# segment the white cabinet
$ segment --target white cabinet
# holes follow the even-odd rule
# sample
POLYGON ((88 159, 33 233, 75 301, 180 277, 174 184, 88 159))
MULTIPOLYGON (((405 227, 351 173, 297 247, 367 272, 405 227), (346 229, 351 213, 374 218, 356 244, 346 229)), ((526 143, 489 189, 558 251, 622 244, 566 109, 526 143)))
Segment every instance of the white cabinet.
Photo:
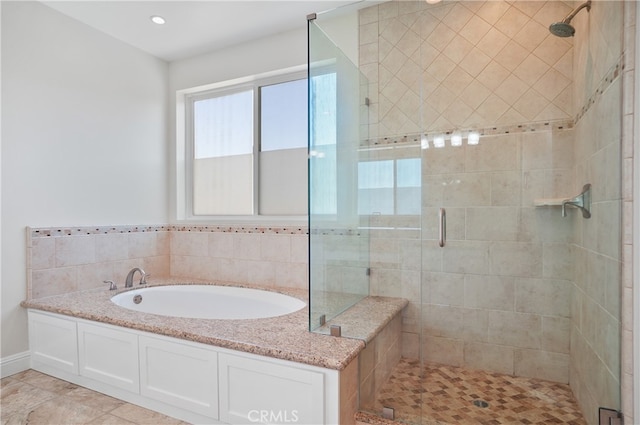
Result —
POLYGON ((223 422, 235 424, 266 423, 289 423, 320 424, 324 423, 324 378, 323 373, 255 359, 237 355, 219 354, 220 378, 220 418, 223 422))
POLYGON ((231 350, 223 348, 55 314, 29 310, 29 337, 32 359, 32 368, 92 389, 191 423, 268 424, 337 424, 340 420, 340 371, 333 370, 231 350))
POLYGON ((34 314, 30 312, 28 324, 31 353, 31 360, 33 368, 48 373, 52 370, 59 370, 67 373, 78 374, 78 346, 75 320, 70 320, 43 313, 34 314))
POLYGON ((139 336, 139 343, 141 395, 213 418, 218 419, 218 405, 217 352, 202 348, 187 342, 176 342, 144 336, 139 336))
POLYGON ((138 343, 136 335, 112 326, 104 325, 96 325, 85 322, 77 323, 79 355, 79 375, 86 377, 135 393, 139 392, 138 355, 138 343))

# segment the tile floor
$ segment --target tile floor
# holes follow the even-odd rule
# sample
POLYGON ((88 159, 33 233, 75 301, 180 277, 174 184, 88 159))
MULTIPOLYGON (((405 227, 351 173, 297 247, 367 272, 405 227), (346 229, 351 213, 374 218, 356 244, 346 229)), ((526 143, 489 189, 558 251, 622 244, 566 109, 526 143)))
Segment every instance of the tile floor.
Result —
MULTIPOLYGON (((425 366, 421 371, 418 361, 402 359, 388 382, 382 389, 372 411, 379 412, 383 406, 395 407, 396 421, 404 423, 427 425, 559 424, 580 425, 586 424, 568 386, 550 382, 438 365, 425 366), (473 406, 473 400, 481 400, 490 404, 485 408, 473 406)), ((0 416, 2 425, 37 424, 56 425, 86 424, 95 425, 121 425, 139 424, 168 425, 186 425, 186 423, 29 369, 1 380, 0 416)))
POLYGON ((372 411, 377 413, 382 411, 383 406, 395 407, 395 420, 404 423, 427 425, 447 425, 480 424, 484 425, 513 424, 557 424, 586 425, 579 408, 568 385, 539 380, 438 365, 428 365, 421 368, 419 361, 402 359, 389 380, 381 390, 372 411), (472 403, 477 400, 488 403, 488 407, 477 407, 472 403))
POLYGON ((0 402, 0 417, 2 425, 40 424, 55 425, 89 424, 94 425, 121 425, 142 424, 165 425, 186 425, 186 423, 137 406, 113 398, 59 379, 54 378, 33 370, 32 369, 1 379, 0 402))

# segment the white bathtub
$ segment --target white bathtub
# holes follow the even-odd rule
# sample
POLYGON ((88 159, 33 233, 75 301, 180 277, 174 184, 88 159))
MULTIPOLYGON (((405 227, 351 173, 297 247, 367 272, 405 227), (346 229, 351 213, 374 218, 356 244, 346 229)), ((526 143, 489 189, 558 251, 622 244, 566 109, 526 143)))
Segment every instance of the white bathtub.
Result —
POLYGON ((202 319, 252 319, 274 317, 292 313, 301 309, 306 305, 303 301, 293 297, 279 293, 248 288, 208 285, 170 285, 168 286, 146 287, 120 293, 112 297, 111 301, 121 307, 142 312, 166 316, 202 319))

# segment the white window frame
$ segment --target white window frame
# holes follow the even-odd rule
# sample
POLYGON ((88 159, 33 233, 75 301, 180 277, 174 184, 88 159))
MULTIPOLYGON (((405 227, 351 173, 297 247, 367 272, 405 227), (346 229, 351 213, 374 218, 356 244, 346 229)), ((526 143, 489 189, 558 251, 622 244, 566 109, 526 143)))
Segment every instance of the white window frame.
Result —
POLYGON ((263 224, 270 223, 289 223, 297 225, 306 224, 308 220, 308 215, 259 215, 259 184, 260 122, 260 87, 302 79, 308 79, 306 64, 281 70, 193 88, 176 91, 176 217, 178 221, 209 223, 213 222, 222 223, 254 222, 263 224), (193 109, 193 101, 209 97, 213 94, 222 95, 252 89, 254 93, 254 127, 253 166, 253 215, 194 215, 193 210, 193 109))

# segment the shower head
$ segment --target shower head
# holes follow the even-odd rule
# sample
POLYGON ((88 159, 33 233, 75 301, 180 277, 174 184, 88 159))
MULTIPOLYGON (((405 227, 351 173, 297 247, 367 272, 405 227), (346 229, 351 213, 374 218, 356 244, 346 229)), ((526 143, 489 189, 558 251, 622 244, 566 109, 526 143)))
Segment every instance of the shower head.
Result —
POLYGON ((585 8, 590 11, 591 4, 591 0, 589 0, 576 8, 560 22, 553 23, 549 27, 550 32, 555 35, 561 37, 570 37, 575 35, 575 29, 570 23, 575 16, 581 9, 585 8))
POLYGON ((574 36, 575 32, 575 28, 567 22, 557 22, 550 25, 549 29, 552 34, 561 37, 569 37, 574 36))

